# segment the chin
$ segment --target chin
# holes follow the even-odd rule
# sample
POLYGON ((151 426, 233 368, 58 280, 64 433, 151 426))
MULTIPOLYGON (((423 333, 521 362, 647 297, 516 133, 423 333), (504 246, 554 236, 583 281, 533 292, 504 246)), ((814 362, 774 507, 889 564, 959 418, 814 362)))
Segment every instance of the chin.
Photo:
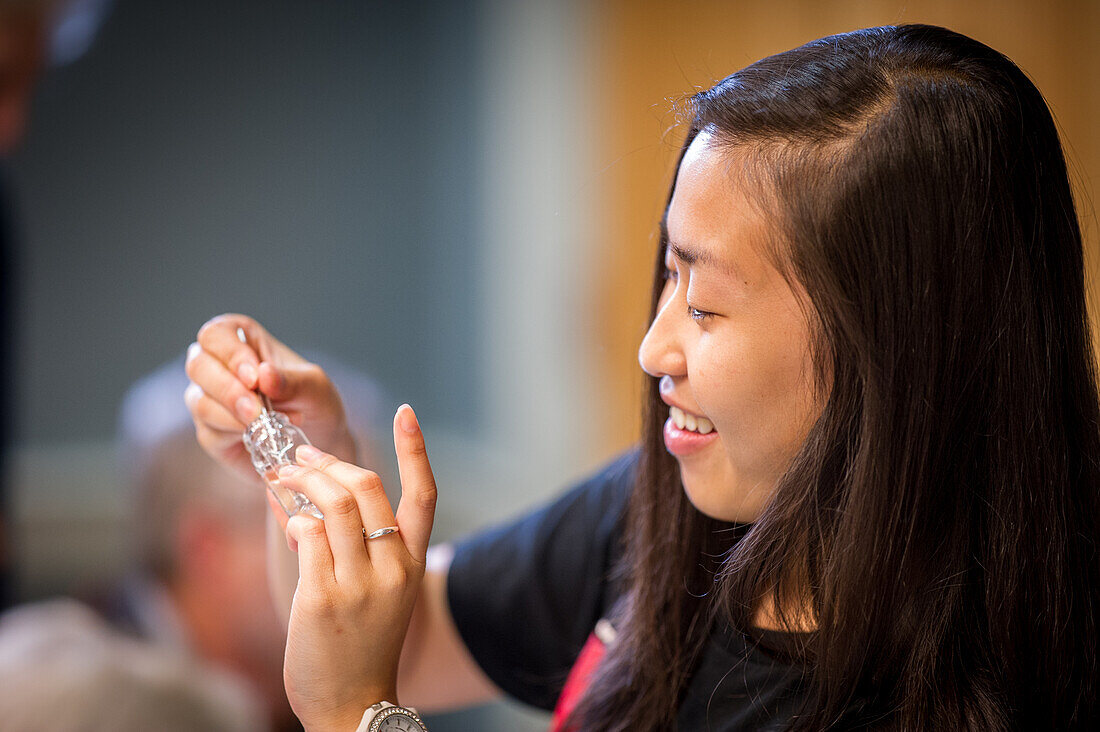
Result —
POLYGON ((713 519, 736 523, 751 523, 758 518, 763 508, 763 503, 757 495, 746 495, 730 486, 737 486, 737 481, 730 479, 719 479, 715 476, 695 475, 693 471, 687 471, 681 466, 680 472, 683 489, 691 504, 700 512, 713 519))

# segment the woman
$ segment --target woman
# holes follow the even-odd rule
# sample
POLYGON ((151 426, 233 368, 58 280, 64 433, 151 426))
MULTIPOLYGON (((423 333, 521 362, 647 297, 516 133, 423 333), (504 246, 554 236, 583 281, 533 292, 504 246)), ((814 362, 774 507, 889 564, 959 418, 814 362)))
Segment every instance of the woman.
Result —
POLYGON ((335 456, 302 459, 310 467, 287 479, 321 506, 326 521, 294 516, 286 526, 303 562, 286 658, 288 691, 306 726, 358 722, 358 709, 396 693, 427 706, 487 699, 501 688, 532 703, 557 708, 556 726, 586 730, 822 728, 951 729, 1074 729, 1097 722, 1100 485, 1097 380, 1086 315, 1081 237, 1056 129, 1040 93, 1006 57, 964 36, 931 26, 900 26, 838 34, 759 61, 691 99, 693 116, 662 226, 653 321, 638 355, 651 380, 642 449, 519 523, 466 541, 418 586, 436 492, 411 411, 400 409, 394 429, 405 495, 396 518, 400 533, 361 545, 362 532, 389 521, 375 479, 356 467, 335 392, 325 378, 247 318, 226 315, 205 326, 189 360, 189 400, 202 444, 225 461, 244 465, 237 437, 259 407, 248 390, 257 385, 335 456), (378 588, 360 577, 368 566, 392 580, 378 588), (248 329, 258 354, 231 337, 240 325, 248 329), (393 610, 374 611, 379 596, 393 598, 393 610), (398 678, 400 638, 412 618, 398 678), (336 682, 315 681, 328 668, 336 682))

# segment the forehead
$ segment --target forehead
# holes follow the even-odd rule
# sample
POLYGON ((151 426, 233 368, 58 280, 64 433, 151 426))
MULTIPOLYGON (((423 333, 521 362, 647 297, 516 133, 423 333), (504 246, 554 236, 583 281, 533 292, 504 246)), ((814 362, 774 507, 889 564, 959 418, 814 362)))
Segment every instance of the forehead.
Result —
POLYGON ((759 210, 759 197, 749 176, 748 162, 743 153, 716 145, 710 134, 701 131, 686 151, 677 174, 673 197, 668 210, 666 222, 670 244, 695 254, 699 261, 718 264, 720 268, 733 271, 747 279, 756 279, 763 275, 765 264, 759 255, 770 234, 770 226, 759 210))

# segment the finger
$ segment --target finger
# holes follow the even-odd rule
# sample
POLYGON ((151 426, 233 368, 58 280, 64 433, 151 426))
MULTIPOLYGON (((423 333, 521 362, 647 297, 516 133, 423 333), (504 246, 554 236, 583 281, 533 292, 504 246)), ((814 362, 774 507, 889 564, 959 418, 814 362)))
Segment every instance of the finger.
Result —
POLYGON ((212 319, 202 326, 198 335, 198 341, 204 349, 217 359, 249 389, 255 387, 258 375, 258 366, 263 355, 261 352, 268 337, 267 333, 254 319, 238 314, 223 314, 212 319), (247 343, 242 343, 238 335, 238 329, 242 330, 246 337, 247 343))
POLYGON ((184 401, 193 418, 212 429, 218 431, 241 433, 247 426, 219 403, 205 394, 201 388, 193 382, 188 385, 184 393, 184 401))
POLYGON ((246 450, 241 442, 239 433, 215 431, 202 424, 197 424, 196 429, 196 438, 200 445, 207 453, 213 456, 221 456, 225 459, 232 458, 235 453, 246 450))
POLYGON ((362 579, 370 570, 370 561, 364 544, 362 531, 363 525, 357 502, 349 490, 332 478, 317 469, 294 465, 286 465, 279 469, 279 480, 285 487, 305 494, 318 508, 325 517, 324 522, 333 559, 336 580, 340 584, 362 579))
MULTIPOLYGON (((340 460, 309 445, 303 445, 297 449, 295 457, 300 464, 320 470, 348 489, 357 501, 361 518, 361 525, 368 533, 380 528, 396 525, 396 520, 381 480, 376 473, 340 460)), ((394 533, 367 541, 368 555, 372 562, 403 558, 410 553, 404 545, 400 534, 394 533)), ((360 540, 364 536, 360 530, 360 540)))
POLYGON ((401 495, 396 516, 396 520, 408 548, 414 559, 423 566, 426 560, 426 553, 434 520, 437 495, 435 480, 426 452, 424 438, 415 414, 409 404, 403 404, 397 411, 394 421, 394 438, 401 484, 401 495))
POLYGON ((186 365, 186 371, 191 381, 198 385, 206 395, 220 403, 223 407, 237 416, 246 425, 260 415, 261 404, 258 396, 248 388, 218 359, 201 346, 194 344, 189 349, 186 365))
POLYGON ((258 368, 258 388, 273 400, 284 402, 315 395, 319 395, 332 388, 327 375, 322 368, 314 364, 306 362, 299 364, 282 364, 278 366, 269 361, 263 361, 258 368))
POLYGON ((324 522, 316 518, 303 514, 298 514, 289 518, 286 525, 288 540, 293 540, 297 545, 300 585, 304 582, 311 592, 317 595, 325 594, 335 586, 334 563, 324 522))

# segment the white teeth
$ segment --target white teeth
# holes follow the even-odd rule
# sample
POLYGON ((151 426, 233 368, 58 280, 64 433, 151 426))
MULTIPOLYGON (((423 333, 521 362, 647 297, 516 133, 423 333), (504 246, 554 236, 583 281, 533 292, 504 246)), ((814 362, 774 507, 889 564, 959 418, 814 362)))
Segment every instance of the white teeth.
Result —
POLYGON ((684 429, 686 420, 685 413, 679 408, 672 406, 670 409, 670 415, 675 425, 680 429, 684 429))
POLYGON ((669 411, 670 417, 677 428, 694 432, 701 434, 708 434, 714 430, 714 424, 707 418, 686 413, 678 407, 670 406, 669 411))

